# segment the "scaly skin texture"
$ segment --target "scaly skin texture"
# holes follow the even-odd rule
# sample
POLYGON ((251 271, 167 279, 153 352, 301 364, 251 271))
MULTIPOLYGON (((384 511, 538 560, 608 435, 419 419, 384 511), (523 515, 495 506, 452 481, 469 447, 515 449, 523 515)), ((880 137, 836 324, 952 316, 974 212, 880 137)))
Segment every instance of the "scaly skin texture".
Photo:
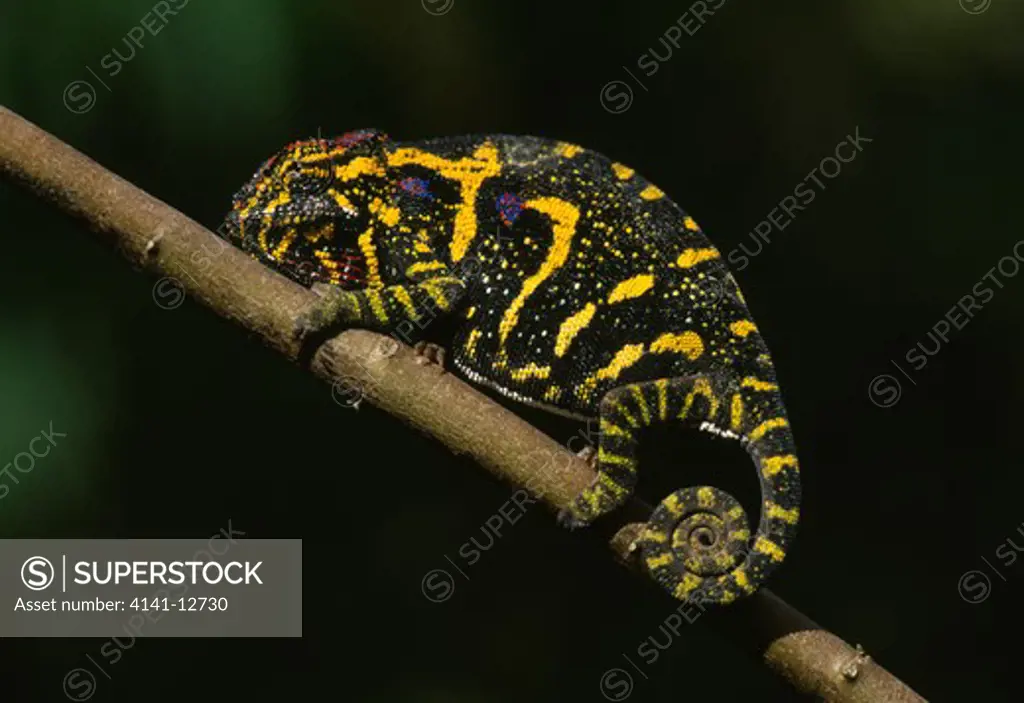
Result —
POLYGON ((348 325, 389 332, 410 320, 420 324, 440 314, 459 315, 463 321, 451 345, 455 366, 469 378, 514 399, 575 418, 599 418, 598 478, 559 519, 569 527, 583 526, 623 504, 636 483, 638 430, 655 423, 672 422, 739 441, 754 460, 762 491, 761 520, 752 535, 744 511, 731 496, 711 486, 677 490, 658 505, 637 544, 653 577, 677 598, 725 604, 757 589, 783 559, 795 535, 800 489, 795 449, 770 356, 735 281, 718 253, 691 217, 632 169, 576 145, 531 137, 489 135, 399 143, 374 130, 359 130, 338 138, 295 142, 267 161, 237 195, 226 223, 230 238, 257 258, 300 283, 318 287, 324 300, 298 327, 300 336, 348 325))

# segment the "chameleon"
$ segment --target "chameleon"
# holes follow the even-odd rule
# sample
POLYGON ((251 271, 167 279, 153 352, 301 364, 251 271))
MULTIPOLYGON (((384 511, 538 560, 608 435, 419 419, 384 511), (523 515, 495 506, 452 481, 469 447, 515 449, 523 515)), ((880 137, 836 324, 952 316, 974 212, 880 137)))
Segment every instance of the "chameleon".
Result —
POLYGON ((557 517, 569 529, 583 527, 623 505, 637 484, 639 432, 650 425, 666 422, 739 442, 753 460, 760 487, 760 518, 753 534, 743 507, 729 494, 713 486, 687 487, 671 493, 656 506, 632 546, 654 580, 677 599, 724 605, 755 592, 778 567, 795 540, 801 486, 795 444, 771 357, 737 283, 714 246, 690 215, 632 168, 570 142, 530 136, 475 135, 402 142, 376 129, 359 129, 337 137, 296 140, 265 161, 237 193, 220 233, 252 257, 319 294, 318 301, 296 323, 297 339, 348 326, 390 332, 403 322, 446 316, 459 321, 449 349, 457 370, 470 380, 513 400, 575 419, 599 422, 597 449, 588 456, 597 476, 557 517))

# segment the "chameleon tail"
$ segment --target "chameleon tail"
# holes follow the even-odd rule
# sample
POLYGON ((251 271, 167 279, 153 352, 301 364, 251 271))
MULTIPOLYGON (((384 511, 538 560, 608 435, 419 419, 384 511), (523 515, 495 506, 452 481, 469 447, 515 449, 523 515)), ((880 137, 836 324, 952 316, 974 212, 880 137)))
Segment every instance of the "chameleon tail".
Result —
POLYGON ((711 486, 684 488, 669 495, 655 508, 637 545, 652 576, 676 598, 723 605, 756 591, 781 563, 794 538, 799 515, 800 486, 794 442, 776 385, 748 377, 741 382, 726 378, 702 376, 653 382, 667 419, 673 418, 724 437, 738 439, 754 460, 761 486, 761 517, 756 534, 751 535, 745 511, 731 495, 711 486))

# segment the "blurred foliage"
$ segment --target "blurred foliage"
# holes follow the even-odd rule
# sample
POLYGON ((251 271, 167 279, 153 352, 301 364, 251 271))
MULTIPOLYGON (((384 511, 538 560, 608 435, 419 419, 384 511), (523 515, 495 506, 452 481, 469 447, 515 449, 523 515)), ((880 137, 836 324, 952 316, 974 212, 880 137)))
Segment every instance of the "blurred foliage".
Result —
MULTIPOLYGON (((867 383, 893 367, 1020 238, 1020 177, 1024 2, 995 0, 979 15, 963 11, 985 0, 856 0, 744 3, 728 0, 648 78, 636 68, 689 3, 456 2, 449 13, 433 17, 419 1, 190 0, 138 46, 113 77, 102 64, 156 5, 132 0, 86 4, 37 0, 0 6, 0 101, 116 172, 209 226, 216 226, 236 188, 268 154, 295 138, 376 126, 401 139, 473 132, 531 133, 578 142, 637 168, 692 212, 724 252, 749 241, 750 231, 855 127, 874 141, 737 276, 774 352, 807 470, 806 522, 800 546, 772 587, 839 635, 857 643, 932 700, 1009 700, 1016 681, 1015 648, 993 636, 1015 637, 1024 571, 1011 568, 985 604, 967 605, 955 593, 960 574, 978 567, 1024 518, 1016 434, 1020 418, 1023 278, 1014 278, 904 386, 900 403, 884 410, 869 402, 867 383), (630 83, 635 101, 622 115, 602 110, 598 91, 612 79, 630 83), (79 115, 64 106, 65 88, 82 79, 96 84, 95 105, 79 115)), ((259 536, 302 536, 309 544, 307 638, 298 644, 235 643, 244 665, 221 682, 225 690, 285 694, 316 684, 363 701, 599 700, 599 676, 657 630, 671 608, 612 564, 601 547, 561 533, 541 511, 531 512, 474 567, 449 604, 429 604, 419 592, 421 575, 445 564, 511 494, 481 471, 376 411, 342 412, 320 385, 191 302, 174 312, 156 308, 148 280, 43 202, 4 186, 0 294, 0 463, 8 461, 49 422, 69 435, 0 504, 0 529, 5 537, 211 535, 229 518, 259 536)), ((692 696, 791 700, 785 688, 698 622, 638 682, 631 702, 692 696)), ((150 640, 103 684, 110 699, 131 698, 145 684, 148 700, 191 693, 166 681, 165 664, 196 668, 224 656, 222 643, 150 640)), ((26 644, 23 682, 51 691, 98 644, 26 644)), ((712 461, 695 442, 679 470, 712 461)), ((565 440, 575 431, 556 423, 550 431, 565 440)))

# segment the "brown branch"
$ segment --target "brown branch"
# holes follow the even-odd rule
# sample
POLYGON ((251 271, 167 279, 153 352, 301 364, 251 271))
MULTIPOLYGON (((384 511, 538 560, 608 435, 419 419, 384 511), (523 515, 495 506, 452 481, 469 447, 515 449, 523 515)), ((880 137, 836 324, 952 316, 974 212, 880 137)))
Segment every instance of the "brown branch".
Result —
MULTIPOLYGON (((8 110, 0 106, 0 166, 7 178, 26 186, 84 220, 136 265, 166 278, 154 287, 154 296, 169 304, 186 292, 223 316, 234 320, 294 361, 301 352, 291 335, 294 319, 316 299, 310 291, 266 269, 191 219, 110 172, 82 154, 8 110)), ((311 370, 342 394, 357 392, 373 404, 444 443, 456 454, 467 454, 499 478, 535 492, 551 510, 564 507, 594 477, 590 468, 573 454, 473 388, 435 366, 419 364, 411 349, 388 337, 352 329, 321 345, 310 362, 311 370)), ((801 691, 835 702, 924 701, 878 664, 818 626, 765 588, 711 618, 742 648, 754 654, 801 691)), ((615 556, 639 573, 644 573, 626 547, 637 525, 627 523, 608 542, 615 556)), ((635 503, 622 513, 643 520, 643 506, 635 503)))

